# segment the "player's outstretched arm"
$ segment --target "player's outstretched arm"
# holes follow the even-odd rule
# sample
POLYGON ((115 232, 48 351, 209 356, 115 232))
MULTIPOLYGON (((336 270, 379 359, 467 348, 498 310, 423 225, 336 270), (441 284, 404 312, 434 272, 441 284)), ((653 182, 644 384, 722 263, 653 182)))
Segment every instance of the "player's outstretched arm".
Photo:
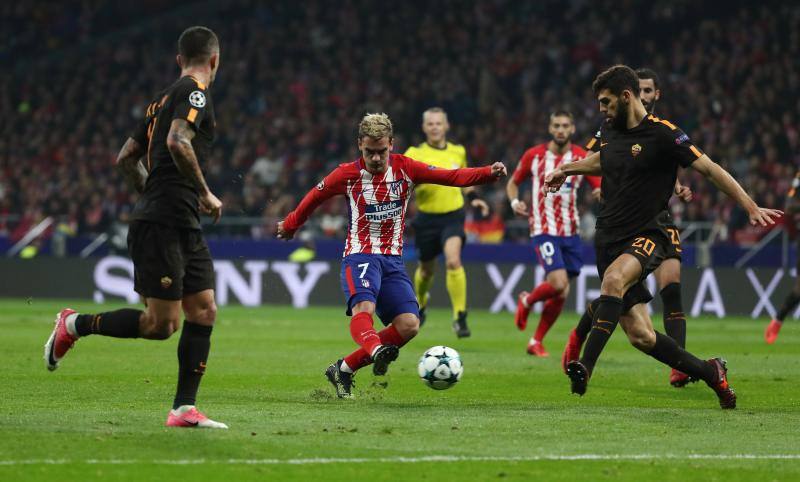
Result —
POLYGON ((222 203, 209 189, 201 170, 191 142, 195 135, 195 129, 185 119, 174 119, 171 123, 166 143, 169 151, 178 169, 195 187, 198 191, 201 211, 213 217, 216 223, 220 218, 222 213, 222 203))
POLYGON ((573 162, 563 165, 552 171, 545 176, 545 188, 552 193, 557 192, 568 176, 577 175, 602 175, 601 169, 600 152, 596 152, 579 161, 573 162))
POLYGON ((276 234, 279 239, 289 240, 293 237, 295 232, 305 223, 319 205, 333 196, 345 193, 344 187, 346 181, 340 167, 336 169, 307 193, 296 208, 292 212, 288 214, 284 220, 279 222, 276 229, 276 234))
POLYGON ((141 158, 145 153, 144 147, 132 138, 128 138, 118 154, 116 161, 116 165, 130 186, 139 193, 143 192, 148 174, 146 169, 141 162, 141 158))
POLYGON ((507 174, 505 166, 500 162, 496 162, 489 166, 477 168, 439 169, 417 161, 407 158, 407 163, 405 166, 410 177, 416 183, 422 183, 437 184, 458 187, 464 187, 482 184, 488 184, 507 174))
POLYGON ((759 207, 734 178, 730 174, 717 164, 710 159, 707 155, 704 154, 692 163, 691 167, 702 174, 727 195, 736 201, 748 214, 751 225, 759 224, 763 226, 776 224, 774 220, 782 216, 783 212, 779 210, 759 207))

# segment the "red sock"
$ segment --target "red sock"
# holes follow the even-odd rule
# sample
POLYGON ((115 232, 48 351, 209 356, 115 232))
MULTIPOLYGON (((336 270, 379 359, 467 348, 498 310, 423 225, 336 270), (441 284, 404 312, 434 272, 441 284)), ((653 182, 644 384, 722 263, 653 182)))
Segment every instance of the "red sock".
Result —
POLYGON ((404 346, 408 342, 400 334, 395 327, 396 326, 390 324, 390 325, 382 330, 378 334, 380 339, 383 344, 387 344, 394 345, 400 347, 404 346))
POLYGON ((561 312, 565 302, 565 298, 559 297, 555 297, 547 300, 544 304, 539 324, 534 335, 534 340, 541 342, 546 334, 555 322, 561 312))
POLYGON ((344 356, 344 361, 349 368, 354 372, 361 368, 370 365, 372 362, 372 357, 362 348, 360 348, 345 357, 344 356))
POLYGON ((558 293, 546 280, 533 289, 528 295, 526 301, 529 307, 535 303, 544 300, 549 299, 557 295, 558 293))
MULTIPOLYGON (((372 363, 371 356, 362 348, 360 348, 344 358, 345 363, 355 372, 359 369, 372 363)), ((400 347, 406 344, 408 340, 403 339, 393 324, 388 327, 383 329, 378 335, 383 344, 391 344, 400 347)))
POLYGON ((353 316, 350 323, 350 330, 353 340, 369 354, 371 355, 378 346, 381 345, 381 341, 373 326, 374 322, 371 314, 367 312, 360 312, 353 316))

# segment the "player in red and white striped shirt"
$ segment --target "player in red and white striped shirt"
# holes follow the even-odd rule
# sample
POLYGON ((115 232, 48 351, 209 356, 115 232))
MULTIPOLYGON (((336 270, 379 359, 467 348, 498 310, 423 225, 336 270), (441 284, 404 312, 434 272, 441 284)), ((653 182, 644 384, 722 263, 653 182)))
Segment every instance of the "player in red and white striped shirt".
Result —
POLYGON ((384 114, 367 114, 360 123, 358 143, 362 156, 356 161, 340 165, 306 195, 297 208, 278 224, 278 237, 289 240, 322 202, 336 195, 346 195, 350 216, 348 232, 342 264, 341 282, 347 301, 347 315, 351 317, 350 332, 359 349, 328 367, 325 374, 335 388, 339 397, 351 396, 352 380, 355 371, 372 363, 374 375, 385 375, 389 364, 396 359, 400 348, 417 334, 419 326, 419 307, 402 259, 403 228, 408 200, 416 184, 427 183, 462 187, 489 183, 506 174, 505 166, 498 162, 483 168, 440 169, 391 152, 393 145, 392 121, 384 114), (373 316, 376 312, 386 328, 377 333, 373 327, 373 316))
MULTIPOLYGON (((512 208, 516 214, 529 217, 530 231, 539 260, 546 273, 546 280, 531 291, 520 293, 515 321, 519 330, 525 330, 530 309, 538 301, 545 301, 538 327, 527 348, 529 354, 542 357, 549 356, 542 343, 543 338, 560 314, 569 291, 569 279, 579 274, 583 264, 579 231, 579 215, 577 207, 578 191, 584 176, 573 176, 569 184, 564 184, 557 195, 549 197, 543 189, 545 174, 559 166, 582 159, 587 154, 581 147, 572 144, 570 139, 575 130, 572 114, 566 111, 557 111, 550 115, 549 132, 552 138, 548 143, 538 145, 527 150, 523 155, 512 177, 507 184, 507 192, 512 208), (530 213, 524 201, 518 199, 519 190, 518 186, 529 177, 532 183, 532 196, 530 213)), ((594 189, 599 189, 601 179, 587 175, 586 179, 594 189)))

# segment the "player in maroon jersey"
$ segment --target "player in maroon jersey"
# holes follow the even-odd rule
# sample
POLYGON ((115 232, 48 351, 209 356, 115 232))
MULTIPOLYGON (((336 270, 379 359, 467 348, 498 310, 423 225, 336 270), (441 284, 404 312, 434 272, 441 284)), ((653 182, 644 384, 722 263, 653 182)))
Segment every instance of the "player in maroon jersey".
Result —
MULTIPOLYGON (((682 304, 680 282, 682 249, 680 238, 680 232, 674 222, 670 219, 665 227, 670 236, 670 243, 665 254, 665 261, 653 272, 663 302, 663 321, 666 334, 675 340, 681 348, 686 348, 686 319, 682 304)), ((562 358, 562 366, 565 371, 568 362, 579 358, 582 345, 591 329, 592 319, 597 302, 590 304, 575 329, 571 331, 562 358)), ((641 102, 649 114, 655 114, 655 106, 661 95, 659 78, 653 70, 646 68, 642 68, 635 70, 639 81, 641 102)), ((672 386, 679 388, 697 380, 692 379, 686 374, 673 368, 670 373, 669 381, 672 386)), ((673 193, 685 202, 690 202, 693 196, 690 188, 677 181, 673 193)), ((588 151, 598 152, 600 148, 603 125, 585 147, 588 151)))
POLYGON ((46 343, 44 356, 47 368, 53 371, 77 341, 86 337, 140 338, 163 341, 180 329, 181 333, 178 345, 178 384, 172 407, 168 413, 166 425, 172 427, 228 429, 227 425, 210 419, 195 407, 199 386, 206 369, 217 309, 214 297, 215 280, 212 258, 201 229, 200 214, 209 214, 217 221, 222 213, 222 203, 209 189, 201 168, 210 156, 216 125, 211 91, 220 63, 220 45, 216 34, 206 27, 194 26, 185 30, 179 37, 177 62, 181 69, 180 78, 155 96, 138 125, 119 152, 116 164, 128 182, 141 194, 133 213, 127 240, 134 271, 134 288, 143 298, 145 310, 127 308, 94 314, 82 313, 66 308, 57 315, 54 328, 46 343), (181 312, 185 317, 181 330, 181 312))
POLYGON ((663 262, 669 244, 667 203, 674 191, 678 166, 690 167, 702 174, 745 209, 752 224, 769 225, 782 215, 782 211, 759 207, 733 178, 692 143, 690 137, 669 121, 648 114, 640 99, 639 79, 633 70, 623 65, 616 65, 599 74, 592 87, 597 96, 600 110, 607 118, 601 139, 601 150, 580 161, 561 166, 545 176, 545 185, 550 192, 557 192, 568 176, 584 174, 602 175, 602 196, 604 201, 597 223, 595 242, 598 272, 601 278, 601 294, 593 323, 580 359, 567 363, 567 371, 573 393, 584 394, 602 351, 617 325, 621 323, 632 345, 653 358, 692 377, 703 380, 716 393, 721 409, 731 409, 736 407, 736 395, 728 383, 726 362, 720 358, 702 360, 683 349, 673 339, 654 330, 645 305, 653 298, 642 281, 663 262))
POLYGON ((367 114, 359 125, 358 144, 362 157, 352 162, 341 164, 306 195, 297 208, 278 224, 278 237, 289 240, 322 202, 336 195, 344 195, 347 199, 350 217, 340 277, 343 291, 347 300, 347 315, 352 316, 350 324, 351 336, 360 348, 329 366, 325 374, 340 398, 351 396, 354 372, 372 363, 374 375, 384 375, 390 363, 397 358, 400 348, 416 335, 419 328, 419 306, 402 260, 403 230, 408 200, 415 185, 428 183, 462 187, 492 182, 506 174, 505 166, 498 162, 482 168, 440 169, 391 152, 393 147, 393 127, 387 114, 367 114), (378 316, 386 328, 377 333, 373 326, 373 314, 378 316))

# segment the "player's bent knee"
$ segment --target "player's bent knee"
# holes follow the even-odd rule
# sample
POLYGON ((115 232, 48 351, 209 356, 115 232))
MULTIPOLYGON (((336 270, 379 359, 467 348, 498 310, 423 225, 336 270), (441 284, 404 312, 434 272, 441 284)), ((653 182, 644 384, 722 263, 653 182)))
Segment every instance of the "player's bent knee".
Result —
POLYGON ((601 294, 611 296, 622 297, 624 293, 625 280, 623 274, 618 271, 609 271, 604 274, 601 286, 601 294))
POLYGON ((416 317, 414 323, 409 323, 405 328, 403 333, 401 333, 406 340, 413 338, 418 334, 419 330, 419 321, 416 317))
POLYGON ((392 323, 395 327, 400 335, 407 341, 415 337, 419 331, 419 318, 415 315, 409 313, 395 318, 392 323))
POLYGON ((366 312, 370 314, 374 314, 375 310, 375 303, 371 301, 365 301, 367 300, 356 303, 351 310, 354 315, 362 312, 366 312))
POLYGON ((190 314, 186 318, 195 323, 207 326, 213 325, 217 315, 217 307, 214 302, 196 309, 190 314))
POLYGON ((434 264, 435 260, 431 260, 433 261, 420 262, 419 267, 420 272, 421 276, 425 279, 429 279, 434 276, 435 269, 434 264))
POLYGON ((671 284, 680 283, 681 281, 680 274, 679 270, 674 272, 670 272, 666 273, 658 278, 659 288, 662 289, 667 286, 671 284))
POLYGON ((461 260, 456 258, 457 259, 447 259, 445 265, 446 263, 446 269, 449 270, 456 270, 461 268, 462 266, 461 260))
POLYGON ((549 283, 553 288, 561 297, 565 297, 568 293, 569 289, 569 282, 568 278, 559 276, 553 278, 549 283))

